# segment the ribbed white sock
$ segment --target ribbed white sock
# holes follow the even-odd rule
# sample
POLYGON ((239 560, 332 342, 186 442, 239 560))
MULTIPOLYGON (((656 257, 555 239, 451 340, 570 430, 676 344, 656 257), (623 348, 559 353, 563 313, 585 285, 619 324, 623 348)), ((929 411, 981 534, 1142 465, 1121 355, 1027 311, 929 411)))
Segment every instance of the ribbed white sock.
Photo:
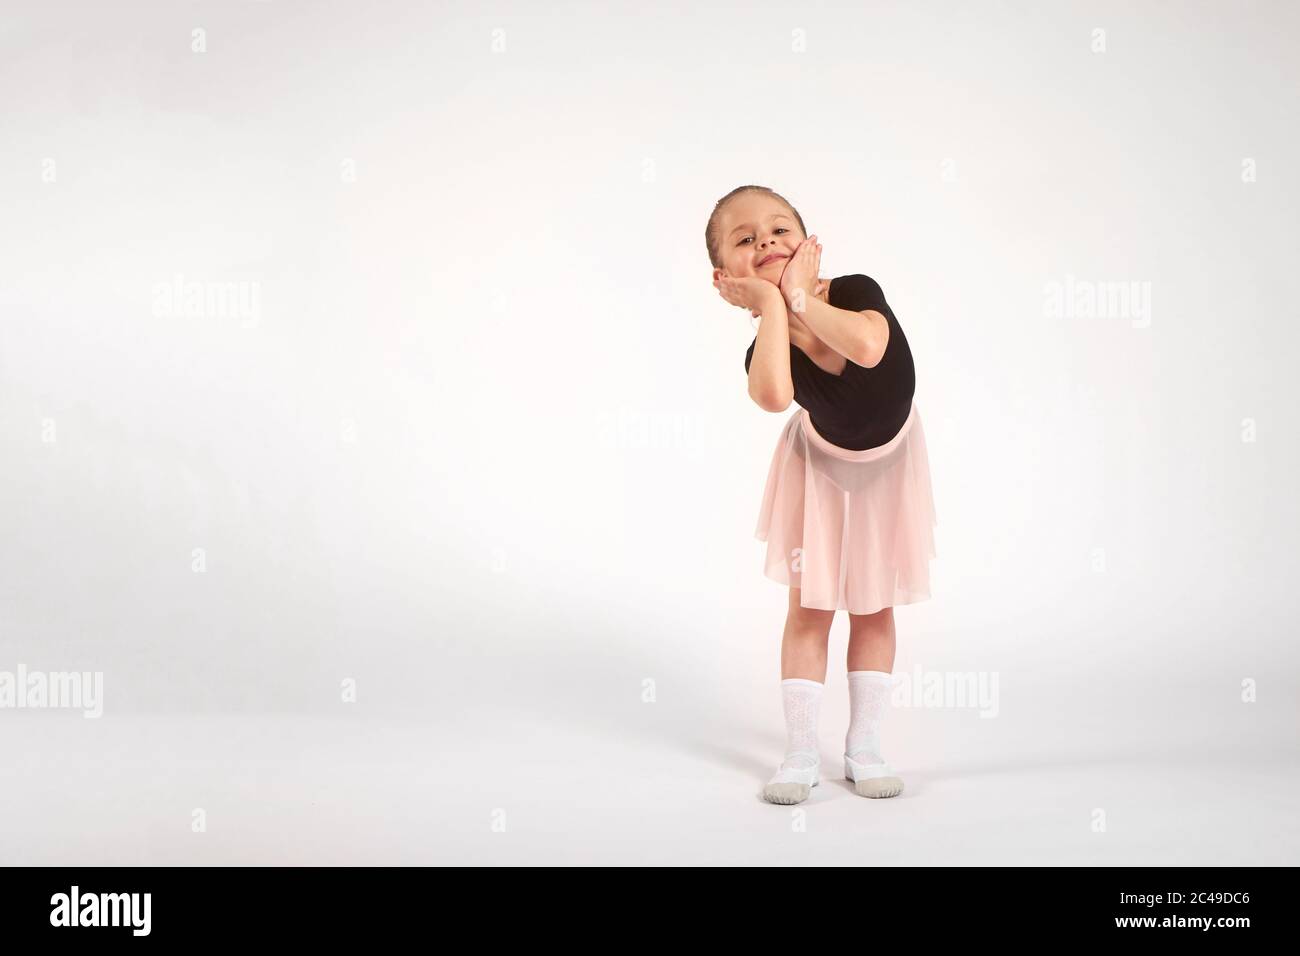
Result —
POLYGON ((781 680, 787 738, 786 754, 779 769, 809 769, 819 763, 818 732, 819 709, 824 683, 809 679, 793 678, 781 680))
POLYGON ((880 671, 861 670, 848 672, 851 719, 845 742, 845 754, 858 764, 878 764, 884 762, 880 742, 880 728, 893 684, 892 674, 880 671))

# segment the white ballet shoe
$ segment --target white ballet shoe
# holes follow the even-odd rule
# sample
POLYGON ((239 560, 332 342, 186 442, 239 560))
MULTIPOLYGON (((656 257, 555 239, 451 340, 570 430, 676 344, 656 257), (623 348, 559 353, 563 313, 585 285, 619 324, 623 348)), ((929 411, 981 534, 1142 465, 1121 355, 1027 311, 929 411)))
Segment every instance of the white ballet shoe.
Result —
POLYGON ((805 768, 779 768, 765 786, 763 792, 763 798, 769 802, 779 804, 796 804, 804 801, 809 797, 811 789, 820 783, 820 763, 818 755, 810 754, 815 760, 812 766, 805 768))
MULTIPOLYGON (((879 798, 895 796, 903 790, 903 781, 896 774, 888 763, 861 763, 852 759, 851 755, 845 754, 845 778, 854 782, 855 793, 866 797, 879 798)), ((868 752, 855 750, 855 754, 868 752)))

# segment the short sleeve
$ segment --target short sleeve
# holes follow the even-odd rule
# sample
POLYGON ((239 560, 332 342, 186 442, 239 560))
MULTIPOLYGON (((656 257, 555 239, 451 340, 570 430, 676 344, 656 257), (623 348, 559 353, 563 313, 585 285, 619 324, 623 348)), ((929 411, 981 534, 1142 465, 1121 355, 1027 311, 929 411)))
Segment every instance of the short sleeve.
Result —
POLYGON ((837 284, 837 306, 853 311, 872 310, 888 315, 889 308, 880 285, 872 277, 862 274, 850 274, 842 277, 837 284))

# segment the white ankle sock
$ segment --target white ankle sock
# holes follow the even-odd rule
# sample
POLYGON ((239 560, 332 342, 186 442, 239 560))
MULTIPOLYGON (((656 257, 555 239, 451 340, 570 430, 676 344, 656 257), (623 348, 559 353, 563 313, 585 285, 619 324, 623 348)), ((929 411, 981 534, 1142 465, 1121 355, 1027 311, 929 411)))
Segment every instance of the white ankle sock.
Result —
POLYGON ((845 754, 858 764, 877 764, 884 763, 880 742, 880 726, 888 703, 893 681, 891 673, 878 671, 861 670, 848 672, 851 719, 845 742, 845 754))
POLYGON ((781 680, 787 739, 786 753, 780 769, 808 769, 819 764, 818 731, 819 708, 824 683, 809 679, 792 678, 781 680))

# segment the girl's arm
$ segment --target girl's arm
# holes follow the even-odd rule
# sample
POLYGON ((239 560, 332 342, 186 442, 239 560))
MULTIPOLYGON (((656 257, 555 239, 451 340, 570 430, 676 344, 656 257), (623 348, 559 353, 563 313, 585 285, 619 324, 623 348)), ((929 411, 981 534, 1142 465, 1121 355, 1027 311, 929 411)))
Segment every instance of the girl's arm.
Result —
POLYGON ((748 393, 752 400, 766 411, 779 413, 788 408, 793 399, 794 392, 790 366, 790 344, 786 304, 780 291, 774 284, 760 304, 761 321, 757 335, 748 376, 748 393))
POLYGON ((857 311, 835 308, 815 297, 822 247, 814 233, 802 241, 784 268, 779 286, 788 309, 807 325, 820 340, 842 356, 860 366, 870 368, 879 363, 884 353, 889 334, 888 322, 883 314, 872 310, 857 311))
POLYGON ((811 296, 804 295, 804 312, 792 311, 809 326, 816 336, 837 352, 856 364, 866 368, 874 367, 883 357, 889 334, 888 321, 882 313, 873 310, 855 311, 837 308, 811 296))

